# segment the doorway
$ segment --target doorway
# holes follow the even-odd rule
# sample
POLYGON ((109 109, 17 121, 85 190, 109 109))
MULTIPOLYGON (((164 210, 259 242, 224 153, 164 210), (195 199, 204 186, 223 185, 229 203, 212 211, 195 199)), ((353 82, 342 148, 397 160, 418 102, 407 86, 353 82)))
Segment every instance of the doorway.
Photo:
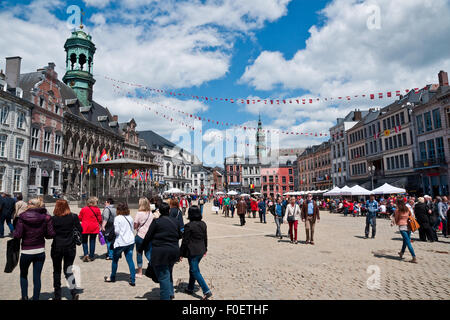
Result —
POLYGON ((43 188, 43 195, 47 195, 48 193, 49 177, 42 177, 41 180, 41 184, 43 188))

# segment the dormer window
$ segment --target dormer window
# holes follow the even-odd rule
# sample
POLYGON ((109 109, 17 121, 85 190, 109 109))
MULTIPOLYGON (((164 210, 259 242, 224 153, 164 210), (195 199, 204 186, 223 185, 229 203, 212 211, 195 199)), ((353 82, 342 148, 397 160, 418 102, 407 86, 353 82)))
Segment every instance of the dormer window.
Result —
POLYGON ((40 97, 39 98, 39 106, 42 107, 43 107, 44 102, 44 98, 42 96, 40 97))
POLYGON ((58 114, 59 114, 59 110, 60 108, 58 104, 55 104, 55 113, 58 114))

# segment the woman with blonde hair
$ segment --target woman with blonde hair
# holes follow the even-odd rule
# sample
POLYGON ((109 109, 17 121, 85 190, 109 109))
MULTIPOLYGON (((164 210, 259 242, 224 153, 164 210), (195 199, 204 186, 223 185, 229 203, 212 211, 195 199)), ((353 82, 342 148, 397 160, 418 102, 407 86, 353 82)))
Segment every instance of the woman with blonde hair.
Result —
POLYGON ((90 197, 87 201, 87 206, 81 209, 79 216, 83 230, 82 235, 82 243, 84 256, 82 257, 83 262, 89 262, 94 260, 95 250, 95 245, 97 234, 99 234, 100 228, 102 221, 102 216, 100 210, 97 205, 98 203, 98 198, 94 197, 90 197), (89 252, 88 249, 88 237, 89 239, 89 252))
POLYGON ((53 274, 54 296, 54 300, 61 300, 61 268, 63 263, 63 270, 65 277, 69 282, 73 301, 74 300, 78 300, 79 295, 78 294, 76 283, 71 283, 69 280, 72 274, 71 267, 75 259, 76 253, 76 244, 74 240, 74 229, 78 230, 81 235, 82 229, 81 225, 77 215, 72 213, 67 201, 65 200, 57 200, 54 208, 52 220, 53 226, 56 234, 53 241, 51 249, 51 256, 53 264, 53 274))
MULTIPOLYGON (((138 271, 135 277, 142 278, 143 259, 143 254, 138 251, 139 247, 141 246, 149 227, 152 222, 156 217, 154 213, 152 212, 150 202, 146 197, 139 198, 139 206, 138 211, 135 217, 134 224, 134 229, 137 231, 135 239, 137 256, 137 263, 138 271)), ((150 263, 151 257, 151 242, 147 248, 143 248, 143 252, 144 252, 147 259, 150 263)))

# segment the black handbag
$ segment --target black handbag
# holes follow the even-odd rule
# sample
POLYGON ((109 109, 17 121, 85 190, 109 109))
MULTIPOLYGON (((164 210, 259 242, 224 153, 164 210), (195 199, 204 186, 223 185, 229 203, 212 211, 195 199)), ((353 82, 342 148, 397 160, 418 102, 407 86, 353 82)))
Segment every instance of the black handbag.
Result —
POLYGON ((4 271, 6 273, 11 273, 17 265, 19 261, 20 249, 20 239, 13 238, 13 239, 7 241, 6 259, 6 263, 4 271))
MULTIPOLYGON (((73 240, 76 245, 79 246, 82 244, 82 237, 80 231, 76 228, 75 224, 75 220, 73 226, 73 240)), ((73 219, 79 219, 75 216, 77 215, 72 214, 73 219)))
POLYGON ((149 263, 145 273, 145 276, 151 279, 152 279, 153 282, 158 283, 159 283, 159 281, 156 274, 154 269, 150 262, 149 263))

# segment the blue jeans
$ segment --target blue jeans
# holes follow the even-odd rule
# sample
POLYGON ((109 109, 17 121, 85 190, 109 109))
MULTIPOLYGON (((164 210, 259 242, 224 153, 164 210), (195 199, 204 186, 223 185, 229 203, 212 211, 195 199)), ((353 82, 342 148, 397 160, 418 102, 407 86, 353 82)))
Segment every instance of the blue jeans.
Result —
POLYGON ((415 253, 413 248, 411 244, 411 241, 410 236, 411 232, 409 231, 400 231, 401 234, 403 239, 403 243, 401 251, 402 255, 405 251, 405 250, 407 246, 413 258, 414 256, 415 258, 415 253))
POLYGON ((171 265, 160 265, 154 266, 154 269, 160 284, 160 300, 170 300, 170 296, 174 296, 173 278, 172 276, 173 264, 169 264, 171 265))
POLYGON ((135 272, 136 274, 135 266, 133 260, 133 254, 134 244, 129 245, 121 247, 114 248, 113 258, 112 263, 112 269, 110 279, 114 281, 115 279, 116 274, 118 266, 118 262, 121 256, 122 252, 124 253, 130 272, 130 282, 135 283, 135 272))
POLYGON ((276 235, 277 237, 281 237, 282 236, 281 231, 281 227, 280 229, 282 222, 283 224, 283 218, 284 217, 276 215, 278 216, 275 216, 276 230, 276 235))
POLYGON ((207 294, 210 290, 200 272, 199 265, 200 262, 203 256, 202 255, 198 255, 196 256, 192 256, 188 258, 189 266, 189 272, 190 276, 189 279, 188 290, 193 291, 194 287, 195 281, 197 281, 201 288, 203 292, 203 294, 207 294))
MULTIPOLYGON (((152 247, 150 243, 149 246, 149 247, 144 249, 145 255, 145 256, 150 264, 151 259, 151 255, 152 247)), ((143 255, 136 251, 137 253, 137 266, 138 268, 142 268, 143 264, 143 255)), ((135 239, 136 247, 137 248, 142 245, 143 241, 144 240, 140 237, 136 235, 135 239)))
POLYGON ((368 237, 369 235, 370 225, 372 228, 372 238, 374 238, 376 233, 376 213, 368 213, 366 217, 366 221, 365 236, 368 237))
POLYGON ((82 234, 82 244, 84 256, 86 256, 88 255, 88 253, 90 258, 94 258, 95 250, 95 246, 96 238, 97 234, 82 234), (88 251, 88 236, 89 238, 89 254, 88 251))
POLYGON ((4 214, 0 215, 0 237, 3 237, 4 235, 4 226, 5 220, 7 224, 11 233, 15 230, 14 229, 12 222, 11 224, 11 216, 3 215, 4 214))
POLYGON ((105 239, 105 240, 107 247, 107 254, 110 259, 113 259, 113 253, 114 251, 112 247, 113 245, 114 244, 110 242, 105 239))
POLYGON ((45 253, 41 253, 37 254, 21 254, 20 259, 20 282, 22 299, 28 297, 28 278, 27 280, 29 266, 33 263, 33 300, 39 300, 40 293, 41 289, 41 275, 43 267, 45 260, 45 253))

